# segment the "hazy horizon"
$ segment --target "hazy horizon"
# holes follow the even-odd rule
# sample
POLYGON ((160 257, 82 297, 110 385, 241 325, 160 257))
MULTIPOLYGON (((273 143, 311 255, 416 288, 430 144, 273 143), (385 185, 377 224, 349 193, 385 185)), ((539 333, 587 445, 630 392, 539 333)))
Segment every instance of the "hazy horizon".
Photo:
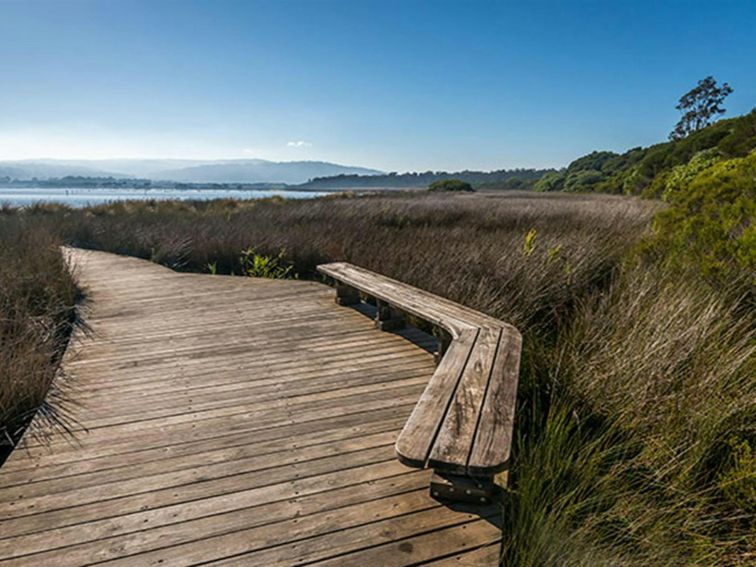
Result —
POLYGON ((731 84, 736 90, 726 102, 727 117, 750 111, 756 100, 756 41, 756 3, 731 1, 723 7, 702 2, 604 4, 593 2, 542 2, 525 5, 484 2, 220 2, 52 1, 4 2, 1 24, 0 160, 161 159, 319 161, 390 171, 463 170, 563 167, 578 156, 600 149, 619 151, 664 140, 679 116, 674 107, 679 96, 708 74, 731 84))

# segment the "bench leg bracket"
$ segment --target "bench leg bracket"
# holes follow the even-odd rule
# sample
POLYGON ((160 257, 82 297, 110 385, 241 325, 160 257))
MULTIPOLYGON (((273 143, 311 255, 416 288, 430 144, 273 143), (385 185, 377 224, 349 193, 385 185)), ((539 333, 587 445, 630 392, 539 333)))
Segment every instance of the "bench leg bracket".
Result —
POLYGON ((343 306, 354 305, 360 303, 360 296, 358 290, 352 287, 337 283, 336 288, 336 304, 343 306))
POLYGON ((390 331, 400 329, 405 326, 405 321, 401 314, 384 301, 380 300, 376 300, 376 305, 377 309, 375 319, 375 325, 379 330, 386 331, 390 331))
POLYGON ((495 486, 491 478, 476 478, 465 476, 434 472, 431 479, 430 488, 431 495, 434 499, 484 504, 491 503, 494 494, 495 486))

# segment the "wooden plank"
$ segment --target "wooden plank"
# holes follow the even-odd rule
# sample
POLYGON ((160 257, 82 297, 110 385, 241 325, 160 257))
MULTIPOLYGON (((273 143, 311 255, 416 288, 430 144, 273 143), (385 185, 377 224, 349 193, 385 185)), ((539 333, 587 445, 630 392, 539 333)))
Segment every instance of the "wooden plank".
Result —
POLYGON ((114 436, 125 438, 127 434, 147 432, 158 429, 163 430, 183 424, 202 425, 204 421, 211 421, 226 417, 230 418, 247 419, 250 414, 266 414, 279 413, 277 408, 301 406, 303 411, 317 406, 320 401, 323 408, 335 405, 345 405, 354 398, 366 399, 376 399, 377 394, 401 396, 406 393, 419 391, 428 381, 424 373, 411 373, 415 375, 403 379, 367 384, 345 389, 339 388, 311 393, 297 394, 290 397, 282 396, 277 399, 237 405, 230 404, 215 408, 165 416, 149 416, 133 421, 109 424, 91 428, 83 437, 89 445, 102 440, 106 442, 114 436), (342 402, 338 398, 350 398, 342 402))
MULTIPOLYGON (((389 336, 374 329, 365 309, 338 309, 327 287, 311 282, 262 281, 181 274, 138 260, 97 253, 68 252, 81 259, 82 279, 90 290, 92 336, 75 338, 76 352, 68 351, 63 364, 78 377, 70 394, 81 406, 82 431, 76 444, 57 439, 47 448, 29 442, 29 453, 16 451, 0 471, 0 560, 5 565, 51 564, 78 565, 109 560, 129 564, 189 564, 201 559, 268 557, 289 564, 299 557, 325 560, 336 555, 384 558, 394 543, 413 538, 447 538, 437 546, 446 556, 488 544, 487 534, 476 532, 472 538, 445 537, 483 520, 441 505, 427 494, 429 471, 410 471, 394 458, 393 442, 434 372, 431 354, 417 345, 432 345, 430 338, 417 330, 389 336)), ((442 318, 452 312, 442 304, 442 318)))
POLYGON ((498 355, 493 370, 493 376, 481 413, 481 423, 486 425, 478 428, 468 463, 468 469, 471 474, 481 474, 486 475, 501 471, 507 466, 510 454, 514 421, 522 339, 518 331, 504 328, 498 355))
POLYGON ((403 309, 405 304, 411 309, 417 309, 419 305, 420 312, 413 314, 423 318, 435 311, 439 320, 446 316, 457 320, 463 324, 475 326, 497 325, 501 322, 480 312, 450 300, 385 276, 354 265, 343 263, 332 263, 318 266, 318 271, 341 281, 346 282, 378 298, 382 299, 403 309))
MULTIPOLYGON (((99 542, 85 547, 85 552, 98 553, 115 538, 112 543, 127 542, 138 551, 140 546, 149 549, 161 547, 160 543, 172 534, 177 524, 189 524, 190 528, 197 525, 188 522, 210 518, 228 519, 238 514, 246 514, 250 527, 267 524, 265 512, 272 513, 271 520, 280 515, 282 520, 291 518, 289 503, 301 504, 302 514, 310 509, 304 501, 316 496, 316 502, 329 497, 332 504, 322 509, 338 507, 341 497, 348 504, 353 490, 360 486, 367 495, 372 485, 386 481, 389 487, 388 494, 404 494, 402 479, 412 475, 427 483, 427 471, 409 472, 393 459, 384 462, 258 487, 253 487, 234 493, 232 498, 222 494, 189 502, 94 519, 84 524, 42 525, 40 529, 0 540, 1 557, 25 555, 24 549, 33 549, 30 553, 63 548, 74 553, 74 547, 82 543, 99 542), (255 521, 259 511, 263 522, 255 521)), ((194 541, 202 538, 202 532, 186 533, 182 541, 194 541)), ((110 550, 108 559, 126 555, 125 551, 110 550)))
MULTIPOLYGON (((331 565, 409 565, 463 549, 465 545, 487 543, 499 537, 499 529, 484 520, 479 520, 477 514, 464 509, 458 511, 444 506, 437 506, 396 517, 353 527, 340 526, 313 537, 256 552, 240 555, 244 543, 240 542, 232 548, 223 548, 213 553, 240 554, 224 561, 218 561, 216 565, 273 565, 282 563, 295 564, 319 563, 332 558, 331 565)), ((490 508, 483 511, 492 514, 494 510, 490 508)))
POLYGON ((159 484, 165 486, 165 481, 178 486, 199 478, 204 481, 225 476, 231 469, 236 474, 291 464, 327 456, 343 454, 371 447, 391 444, 396 436, 394 430, 372 432, 365 435, 349 435, 342 428, 331 442, 326 434, 319 432, 316 437, 304 437, 294 451, 279 440, 266 444, 253 444, 224 450, 191 455, 187 458, 167 459, 142 464, 137 471, 130 467, 111 469, 79 476, 27 484, 18 487, 13 491, 0 491, 0 510, 4 504, 21 499, 31 508, 54 509, 53 505, 40 506, 35 498, 65 497, 68 501, 74 498, 76 505, 99 499, 98 491, 112 498, 124 495, 131 495, 152 489, 157 479, 165 479, 159 484))
MULTIPOLYGON (((138 400, 134 403, 115 406, 111 412, 93 410, 87 413, 87 428, 90 429, 122 423, 140 421, 146 411, 150 412, 150 419, 180 415, 186 413, 216 409, 222 407, 228 407, 281 399, 285 394, 286 400, 299 396, 340 390, 344 390, 344 375, 332 375, 305 381, 297 380, 282 393, 281 384, 267 384, 219 390, 207 389, 200 394, 177 395, 174 402, 164 396, 151 400, 138 400)), ((384 385, 406 379, 423 378, 427 379, 427 362, 423 361, 413 365, 401 366, 390 373, 365 371, 350 378, 350 382, 356 386, 384 385)))
MULTIPOLYGON (((220 497, 225 501, 233 501, 253 489, 258 488, 265 494, 270 486, 288 483, 310 477, 323 477, 325 473, 336 472, 343 475, 349 469, 366 469, 394 459, 389 448, 384 446, 350 453, 346 455, 328 457, 290 465, 284 468, 276 468, 231 475, 204 482, 200 479, 192 483, 182 485, 180 490, 167 479, 156 479, 153 483, 154 490, 119 498, 107 498, 107 492, 103 493, 104 499, 79 504, 72 498, 55 498, 53 504, 57 508, 45 510, 23 508, 20 512, 12 516, 8 514, 11 507, 3 507, 3 518, 0 522, 0 532, 6 537, 47 530, 72 525, 83 524, 101 519, 128 515, 137 512, 167 508, 178 504, 197 505, 220 497)), ((235 502, 223 502, 227 506, 237 506, 235 502)), ((328 487, 321 484, 319 489, 324 490, 328 487)), ((401 471, 401 465, 397 462, 397 470, 401 471)), ((255 497, 259 500, 260 494, 256 492, 255 497)))
MULTIPOLYGON (((280 553, 281 545, 287 545, 300 549, 312 542, 314 537, 325 534, 331 539, 354 527, 381 520, 391 525, 402 522, 406 514, 421 511, 436 511, 435 517, 442 514, 438 505, 428 498, 424 489, 408 493, 387 497, 364 504, 358 504, 336 508, 302 517, 295 517, 209 538, 190 542, 182 545, 161 549, 112 562, 113 567, 120 565, 132 565, 136 562, 141 565, 179 565, 186 566, 270 548, 276 549, 272 555, 266 555, 264 560, 253 555, 252 565, 271 565, 276 563, 267 558, 280 553), (293 545, 289 542, 299 542, 293 545)), ((289 548, 284 557, 288 563, 297 559, 297 552, 289 548)))
POLYGON ((497 544, 500 538, 500 530, 494 523, 485 519, 475 521, 389 542, 379 546, 337 556, 317 563, 322 567, 360 567, 366 565, 379 565, 383 567, 401 567, 420 564, 429 565, 457 565, 465 567, 493 567, 498 566, 497 544), (434 560, 449 553, 455 554, 455 563, 438 563, 434 560), (479 549, 475 549, 482 542, 489 543, 482 554, 479 549), (470 552, 459 553, 459 550, 471 549, 470 552))
POLYGON ((54 479, 67 479, 78 484, 82 480, 70 478, 80 475, 102 474, 112 470, 128 468, 135 476, 139 476, 142 470, 149 472, 150 466, 163 467, 163 461, 181 458, 194 458, 212 463, 212 454, 241 446, 256 447, 262 452, 268 447, 275 447, 295 449, 301 446, 306 446, 311 434, 313 439, 324 442, 340 435, 355 435, 382 430, 384 426, 396 431, 402 426, 412 407, 408 405, 360 413, 356 415, 343 415, 337 418, 296 424, 254 432, 244 430, 236 432, 220 432, 217 436, 186 443, 175 443, 159 447, 97 457, 66 463, 57 463, 55 455, 32 459, 27 467, 13 466, 13 470, 0 469, 0 489, 54 479))
POLYGON ((410 393, 405 396, 386 399, 385 393, 378 393, 366 401, 362 395, 346 408, 340 406, 340 401, 325 408, 317 407, 308 412, 259 413, 255 416, 227 417, 207 421, 200 429, 191 424, 180 424, 167 431, 158 431, 142 434, 137 437, 115 438, 109 443, 105 441, 95 447, 67 446, 56 446, 53 453, 40 450, 25 461, 32 468, 39 463, 31 460, 53 454, 56 463, 69 463, 101 457, 120 455, 150 449, 165 448, 177 444, 196 442, 200 440, 218 437, 220 431, 227 434, 244 432, 255 436, 264 435, 269 431, 297 424, 313 423, 324 420, 330 421, 345 416, 351 419, 358 418, 365 412, 401 407, 404 412, 415 403, 419 394, 410 393), (264 420, 265 415, 278 418, 274 422, 264 420), (259 421, 255 417, 264 419, 259 421))
MULTIPOLYGON (((370 508, 375 501, 393 497, 394 501, 405 499, 408 493, 423 494, 427 480, 427 474, 418 471, 409 473, 341 486, 335 483, 331 490, 315 492, 292 498, 268 502, 264 499, 254 506, 241 508, 222 513, 202 516, 184 521, 160 524, 159 517, 145 513, 87 524, 87 530, 78 525, 9 539, 0 539, 0 556, 19 558, 19 564, 29 560, 29 555, 34 554, 33 560, 43 565, 54 560, 56 566, 79 565, 93 561, 106 561, 128 556, 133 562, 133 556, 158 549, 194 542, 200 537, 204 539, 297 518, 304 521, 312 514, 359 504, 370 508)), ((345 475, 344 482, 354 482, 356 478, 345 475)), ((280 495, 280 491, 271 491, 272 494, 280 495)))
POLYGON ((397 457, 408 466, 425 467, 438 433, 477 338, 477 330, 471 331, 465 330, 459 338, 453 341, 420 398, 396 442, 397 457))
MULTIPOLYGON (((261 380, 286 379, 301 380, 300 376, 318 377, 341 372, 346 373, 367 369, 374 369, 406 363, 413 363, 419 360, 428 361, 427 352, 401 352, 379 350, 364 352, 356 361, 354 357, 337 360, 323 360, 323 364, 279 368, 273 363, 258 367, 249 365, 242 359, 229 362, 209 360, 207 365, 188 368, 182 366, 171 368, 150 369, 146 375, 157 373, 164 377, 165 382, 159 385, 151 384, 148 380, 143 384, 134 385, 126 384, 120 387, 114 384, 105 393, 88 396, 82 395, 82 402, 103 402, 107 399, 112 399, 113 389, 119 399, 132 400, 162 393, 167 395, 173 392, 204 390, 230 385, 239 385, 241 381, 251 385, 261 380), (243 379, 238 373, 244 373, 243 379)), ((428 365, 432 372, 433 366, 428 365)))
POLYGON ((486 327, 480 330, 471 353, 463 370, 462 376, 456 389, 430 453, 429 466, 437 470, 457 474, 467 474, 467 463, 472 447, 487 387, 490 380, 501 332, 499 328, 486 327))
POLYGON ((345 281, 365 292, 420 318, 449 329, 454 336, 458 336, 461 331, 470 326, 461 319, 459 306, 451 302, 446 303, 439 297, 402 283, 368 271, 344 265, 332 269, 333 264, 319 266, 318 270, 329 275, 341 281, 345 281))
POLYGON ((491 567, 498 566, 500 562, 501 546, 497 539, 495 543, 467 552, 453 555, 453 556, 426 563, 426 567, 491 567))

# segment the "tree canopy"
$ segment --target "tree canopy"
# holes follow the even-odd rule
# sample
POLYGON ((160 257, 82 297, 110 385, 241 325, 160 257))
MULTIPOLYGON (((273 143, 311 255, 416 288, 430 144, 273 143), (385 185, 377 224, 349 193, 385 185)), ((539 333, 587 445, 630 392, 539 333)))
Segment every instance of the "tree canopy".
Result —
POLYGON ((669 136, 669 140, 678 140, 686 137, 691 133, 701 129, 711 124, 712 119, 724 113, 725 109, 721 107, 724 100, 734 90, 725 82, 719 87, 716 80, 711 75, 698 82, 697 86, 682 96, 676 108, 684 114, 669 136))
POLYGON ((430 184, 428 188, 429 191, 443 191, 466 192, 472 192, 474 190, 470 183, 464 181, 459 179, 447 179, 436 181, 430 184))

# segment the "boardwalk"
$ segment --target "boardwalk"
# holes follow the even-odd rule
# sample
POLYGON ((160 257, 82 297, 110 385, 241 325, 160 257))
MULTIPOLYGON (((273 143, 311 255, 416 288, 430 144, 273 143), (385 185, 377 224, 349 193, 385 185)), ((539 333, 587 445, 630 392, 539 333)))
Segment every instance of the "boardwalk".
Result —
POLYGON ((78 405, 75 441, 56 439, 48 449, 28 442, 25 450, 16 450, 0 471, 0 565, 78 565, 102 562, 126 565, 283 565, 302 564, 353 565, 495 565, 500 537, 497 509, 441 505, 428 496, 429 471, 409 469, 397 461, 392 445, 434 369, 427 336, 411 329, 400 334, 378 332, 363 313, 334 305, 332 290, 318 283, 180 274, 144 261, 100 253, 74 253, 81 280, 88 291, 90 335, 77 338, 64 363, 75 380, 69 395, 78 405))

